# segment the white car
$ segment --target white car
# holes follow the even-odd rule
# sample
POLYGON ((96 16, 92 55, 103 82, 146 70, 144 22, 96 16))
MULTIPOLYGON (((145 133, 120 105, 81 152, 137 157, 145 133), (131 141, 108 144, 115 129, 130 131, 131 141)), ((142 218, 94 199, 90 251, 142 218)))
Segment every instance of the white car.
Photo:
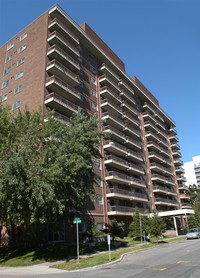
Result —
POLYGON ((187 240, 190 239, 199 239, 200 237, 200 229, 196 228, 191 228, 193 229, 190 229, 188 233, 186 235, 187 240))

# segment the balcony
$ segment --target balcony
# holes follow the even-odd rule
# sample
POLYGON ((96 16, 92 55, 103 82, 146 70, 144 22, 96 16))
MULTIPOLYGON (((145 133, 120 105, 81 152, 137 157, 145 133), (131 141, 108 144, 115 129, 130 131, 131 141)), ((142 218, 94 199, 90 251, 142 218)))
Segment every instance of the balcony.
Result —
POLYGON ((130 162, 129 165, 129 169, 128 169, 130 173, 132 173, 140 175, 144 175, 145 173, 144 172, 144 168, 135 164, 130 162))
POLYGON ((120 95, 122 99, 123 100, 124 100, 129 103, 132 104, 136 105, 136 103, 133 97, 133 95, 131 95, 128 93, 126 92, 128 91, 122 90, 121 91, 120 95))
POLYGON ((173 127, 172 127, 169 129, 170 135, 177 135, 177 130, 173 127))
POLYGON ((150 141, 154 141, 164 148, 168 148, 168 144, 166 140, 167 139, 163 140, 158 136, 150 131, 148 131, 145 133, 145 137, 150 141))
POLYGON ((155 110, 147 103, 146 102, 143 106, 143 108, 145 111, 149 111, 150 113, 154 115, 155 114, 156 114, 155 110))
POLYGON ((172 153, 173 157, 176 158, 180 158, 181 157, 181 153, 179 151, 175 151, 175 149, 172 153))
POLYGON ((118 117, 114 115, 113 115, 109 112, 105 112, 104 114, 103 112, 102 119, 102 120, 106 122, 108 124, 115 127, 116 128, 121 128, 123 131, 124 124, 122 120, 118 117))
POLYGON ((132 126, 125 125, 127 126, 124 126, 123 130, 125 134, 131 137, 132 136, 133 136, 137 138, 141 138, 141 133, 137 130, 131 127, 132 126))
POLYGON ((128 148, 133 149, 142 150, 142 145, 140 141, 139 140, 135 140, 128 136, 126 136, 125 142, 124 142, 127 147, 128 148))
POLYGON ((78 106, 75 105, 71 102, 57 94, 53 92, 53 93, 46 95, 45 100, 45 105, 51 108, 51 109, 55 109, 55 110, 60 112, 62 114, 68 115, 69 117, 73 114, 71 113, 77 113, 78 111, 78 106))
POLYGON ((56 18, 51 21, 50 20, 49 27, 48 25, 49 30, 54 31, 58 31, 58 32, 69 40, 70 40, 70 42, 77 46, 78 44, 79 46, 79 41, 78 37, 77 37, 62 23, 57 19, 56 18))
POLYGON ((180 159, 174 159, 174 164, 177 166, 182 166, 183 165, 183 161, 180 159))
POLYGON ((54 75, 60 78, 60 79, 64 79, 69 85, 73 86, 77 86, 79 84, 79 80, 78 75, 75 74, 67 68, 63 66, 64 65, 55 60, 53 60, 47 64, 46 70, 49 74, 54 75))
POLYGON ((151 151, 153 152, 149 152, 148 155, 149 159, 150 159, 159 163, 161 163, 165 165, 171 165, 171 161, 168 159, 167 159, 164 157, 155 152, 151 151))
POLYGON ((71 101, 71 100, 74 101, 80 100, 80 93, 72 87, 66 83, 64 82, 60 79, 54 76, 51 77, 46 80, 46 82, 45 87, 49 90, 53 92, 59 92, 59 94, 71 101))
POLYGON ((139 123, 138 117, 137 119, 132 116, 129 114, 125 112, 123 112, 122 117, 123 118, 125 122, 129 123, 129 124, 134 126, 139 127, 140 124, 139 123))
POLYGON ((47 56, 52 60, 54 59, 58 61, 68 68, 73 71, 74 70, 80 70, 80 68, 79 63, 64 51, 62 49, 55 45, 54 45, 49 48, 48 47, 47 56))
POLYGON ((164 148, 161 148, 159 144, 158 144, 153 141, 148 141, 147 144, 148 150, 151 151, 155 151, 168 158, 169 158, 170 154, 169 155, 168 149, 164 148))
POLYGON ((171 195, 175 196, 177 195, 175 191, 175 190, 168 188, 164 186, 154 185, 153 190, 154 193, 163 193, 167 195, 171 195))
POLYGON ((122 146, 122 145, 115 142, 111 140, 108 140, 104 141, 104 150, 108 151, 114 154, 121 156, 126 156, 127 152, 127 151, 126 147, 122 146))
POLYGON ((179 142, 178 138, 174 135, 169 135, 169 137, 171 144, 175 142, 179 142))
POLYGON ((134 208, 134 207, 117 206, 111 206, 108 211, 108 214, 109 216, 114 215, 129 216, 133 216, 134 208))
POLYGON ((183 199, 181 200, 185 199, 190 200, 190 195, 189 194, 185 194, 181 193, 183 194, 180 193, 180 199, 183 199))
POLYGON ((164 167, 158 163, 153 162, 153 163, 150 164, 150 168, 152 172, 153 171, 163 174, 171 176, 173 175, 172 170, 173 169, 164 167))
POLYGON ((125 111, 132 115, 133 113, 133 116, 137 116, 138 118, 138 110, 134 107, 129 104, 125 101, 122 101, 121 105, 120 106, 123 110, 124 111, 125 111))
POLYGON ((184 168, 182 167, 175 167, 175 170, 177 174, 184 174, 185 172, 184 168))
MULTIPOLYGON (((133 216, 133 213, 136 208, 136 207, 119 206, 118 206, 111 206, 108 211, 108 214, 109 216, 114 215, 129 216, 133 216)), ((139 210, 141 213, 145 213, 146 212, 145 209, 139 208, 139 210)))
POLYGON ((171 146, 172 150, 180 150, 180 145, 175 142, 170 144, 172 145, 171 146))
POLYGON ((106 173, 106 181, 108 182, 110 181, 119 184, 127 184, 133 186, 133 187, 146 188, 146 184, 145 181, 138 179, 135 178, 118 172, 114 171, 110 171, 106 173))
POLYGON ((120 91, 117 84, 110 78, 108 77, 110 76, 103 74, 105 75, 100 76, 99 78, 99 82, 101 85, 102 86, 107 86, 113 90, 117 92, 121 92, 120 91))
POLYGON ((48 42, 52 45, 56 45, 62 49, 66 52, 66 49, 68 53, 75 58, 78 58, 80 56, 79 51, 76 47, 67 40, 60 34, 56 31, 53 31, 55 32, 49 34, 48 38, 48 42))
POLYGON ((62 114, 58 112, 54 111, 53 114, 54 117, 60 121, 66 123, 70 123, 70 118, 66 116, 65 116, 62 114))
POLYGON ((167 199, 163 198, 156 198, 155 201, 155 205, 160 205, 173 206, 177 207, 179 206, 176 200, 169 199, 165 198, 167 199))
POLYGON ((114 102, 108 99, 103 99, 101 103, 101 107, 104 111, 108 111, 108 112, 110 111, 113 115, 117 115, 117 117, 121 117, 122 115, 121 110, 120 112, 119 106, 118 106, 113 103, 114 102))
POLYGON ((156 113, 152 116, 155 116, 153 117, 159 120, 164 123, 164 119, 157 113, 156 113))
POLYGON ((131 151, 133 150, 127 149, 127 156, 130 160, 141 163, 142 161, 143 163, 143 157, 142 153, 131 151))
POLYGON ((118 94, 116 93, 106 86, 104 88, 103 86, 100 90, 100 95, 105 99, 113 100, 111 101, 117 104, 118 105, 122 104, 121 103, 121 100, 118 94))
POLYGON ((110 188, 109 193, 106 194, 107 198, 114 198, 128 200, 134 201, 134 200, 142 202, 148 202, 148 199, 146 194, 142 193, 134 192, 129 190, 125 190, 117 188, 110 188))
POLYGON ((124 143, 125 139, 126 140, 125 136, 122 132, 117 129, 116 129, 113 127, 108 125, 104 127, 104 132, 110 133, 108 134, 112 137, 111 138, 121 143, 124 143))
POLYGON ((154 123, 150 121, 146 121, 145 123, 144 121, 144 126, 146 131, 151 132, 155 134, 159 137, 163 139, 164 139, 164 141, 166 140, 167 136, 167 134, 163 132, 159 129, 156 127, 154 123))
POLYGON ((119 83, 118 84, 120 88, 120 90, 121 88, 123 92, 128 92, 126 94, 128 95, 129 94, 131 98, 131 101, 132 99, 134 103, 135 103, 134 99, 132 97, 135 95, 134 90, 121 79, 119 83))
POLYGON ((106 75, 108 76, 116 82, 118 83, 119 81, 119 77, 113 72, 115 71, 113 71, 104 63, 103 63, 100 69, 100 71, 101 73, 106 75))
POLYGON ((129 165, 128 161, 125 160, 118 157, 114 155, 108 155, 105 157, 104 164, 120 170, 127 170, 129 169, 129 165))
POLYGON ((157 174, 152 174, 152 178, 151 176, 152 181, 156 182, 157 183, 161 182, 160 183, 175 185, 175 181, 171 178, 168 178, 164 176, 157 174))

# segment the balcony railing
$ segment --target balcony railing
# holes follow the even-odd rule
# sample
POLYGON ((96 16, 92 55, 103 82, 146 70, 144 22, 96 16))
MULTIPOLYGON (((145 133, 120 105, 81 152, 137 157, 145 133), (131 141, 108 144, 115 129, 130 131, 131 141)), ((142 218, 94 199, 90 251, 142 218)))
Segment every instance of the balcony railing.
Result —
POLYGON ((110 87, 111 86, 113 90, 120 91, 118 86, 114 81, 114 80, 109 77, 109 76, 105 74, 99 77, 99 81, 101 85, 110 87))
POLYGON ((51 94, 46 95, 45 100, 45 104, 51 107, 51 108, 55 108, 55 105, 52 103, 56 103, 59 104, 62 108, 62 106, 67 108, 69 108, 67 109, 71 111, 71 113, 73 112, 77 113, 78 111, 78 106, 77 106, 63 97, 53 92, 54 93, 49 93, 51 94))
POLYGON ((74 43, 79 44, 79 40, 78 37, 77 37, 62 23, 56 18, 54 19, 53 20, 49 22, 49 26, 48 27, 49 29, 54 31, 55 30, 59 30, 61 33, 61 31, 65 34, 63 35, 67 35, 71 38, 69 39, 72 39, 74 43))
POLYGON ((71 51, 72 55, 76 55, 76 57, 80 56, 79 51, 79 50, 64 37, 56 31, 55 31, 51 33, 50 33, 48 37, 48 41, 51 42, 53 43, 51 44, 59 44, 64 46, 66 50, 67 47, 70 51, 71 51))
POLYGON ((129 104, 125 101, 123 100, 120 106, 123 110, 124 111, 128 111, 128 113, 130 113, 134 115, 138 116, 138 110, 129 104))
POLYGON ((170 178, 168 178, 164 176, 157 174, 152 174, 152 180, 156 180, 163 181, 166 183, 173 184, 175 183, 174 179, 170 178))
POLYGON ((70 95, 77 99, 80 99, 80 95, 79 91, 78 91, 66 83, 64 82, 60 79, 54 76, 52 76, 46 80, 46 84, 45 84, 47 88, 51 88, 52 85, 55 90, 55 85, 60 89, 64 90, 63 91, 63 92, 67 92, 69 97, 70 97, 70 95))
POLYGON ((154 185, 153 190, 154 192, 161 191, 166 193, 167 194, 172 193, 170 194, 176 195, 176 194, 175 190, 171 189, 167 187, 156 185, 154 185))
POLYGON ((160 203, 169 205, 174 204, 172 205, 178 206, 178 204, 176 200, 169 199, 165 198, 167 199, 163 198, 155 198, 155 203, 160 203))
POLYGON ((107 192, 107 197, 111 197, 111 194, 121 195, 122 196, 126 199, 132 200, 136 199, 137 200, 141 200, 145 202, 148 202, 148 199, 146 194, 142 193, 134 192, 129 190, 125 190, 117 188, 113 187, 115 188, 110 188, 108 194, 107 192))
POLYGON ((105 86, 101 88, 100 91, 101 96, 104 96, 102 97, 107 98, 118 104, 121 103, 121 100, 118 94, 116 93, 108 87, 106 86, 105 86))
POLYGON ((48 56, 53 59, 59 59, 60 56, 60 59, 65 62, 64 63, 68 62, 68 65, 71 65, 71 69, 73 67, 75 69, 76 69, 80 70, 80 66, 78 62, 69 55, 64 51, 62 49, 55 45, 54 45, 50 47, 49 46, 47 53, 48 56), (60 55, 59 56, 58 58, 56 55, 60 55))
POLYGON ((119 182, 121 179, 122 183, 128 183, 128 184, 141 187, 146 188, 146 184, 144 180, 141 180, 134 177, 130 176, 114 171, 110 171, 106 173, 106 180, 112 180, 114 177, 114 181, 115 180, 119 182))
POLYGON ((111 70, 111 68, 104 63, 103 63, 100 69, 100 70, 104 75, 104 73, 108 75, 117 82, 119 82, 119 77, 115 74, 113 70, 111 70))
POLYGON ((170 175, 173 175, 171 167, 170 169, 165 167, 164 167, 158 163, 154 162, 150 164, 150 169, 155 170, 153 169, 158 169, 159 172, 166 173, 170 175))
POLYGON ((55 60, 51 60, 47 65, 46 70, 53 75, 57 75, 59 78, 59 75, 62 79, 66 79, 66 77, 69 83, 70 81, 72 85, 78 85, 79 83, 79 79, 78 75, 75 74, 70 70, 64 66, 63 65, 63 64, 55 60))

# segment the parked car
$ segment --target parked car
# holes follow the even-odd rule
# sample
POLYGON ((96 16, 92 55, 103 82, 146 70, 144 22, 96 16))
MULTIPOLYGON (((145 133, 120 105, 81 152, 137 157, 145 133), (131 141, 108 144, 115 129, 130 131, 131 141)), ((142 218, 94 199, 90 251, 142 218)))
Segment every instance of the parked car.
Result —
POLYGON ((190 229, 188 233, 186 235, 187 240, 190 239, 196 239, 200 238, 200 229, 196 228, 191 228, 193 229, 190 229))

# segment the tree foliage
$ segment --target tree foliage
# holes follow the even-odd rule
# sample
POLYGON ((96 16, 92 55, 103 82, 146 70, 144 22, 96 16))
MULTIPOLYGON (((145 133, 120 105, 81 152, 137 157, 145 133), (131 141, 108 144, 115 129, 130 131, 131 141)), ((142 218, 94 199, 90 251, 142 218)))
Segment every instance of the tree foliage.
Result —
POLYGON ((115 219, 114 219, 110 222, 111 223, 106 225, 108 230, 108 233, 110 233, 112 237, 113 242, 116 236, 117 237, 123 238, 124 236, 125 231, 124 227, 124 223, 123 222, 119 222, 115 219))
POLYGON ((188 222, 189 228, 200 227, 200 189, 194 184, 193 184, 189 186, 189 190, 190 198, 192 205, 193 208, 195 213, 194 215, 189 217, 188 220, 188 222))
POLYGON ((97 177, 94 171, 93 163, 96 159, 100 159, 99 146, 99 142, 102 135, 98 129, 98 120, 94 117, 88 118, 80 113, 80 112, 72 118, 69 124, 65 124, 57 120, 53 117, 51 112, 47 113, 44 118, 40 110, 31 113, 27 110, 16 114, 11 114, 7 108, 0 107, 0 221, 7 226, 11 224, 20 225, 30 225, 34 223, 46 223, 71 210, 83 210, 86 198, 93 193, 93 184, 97 177))
POLYGON ((153 214, 151 218, 150 219, 149 226, 149 230, 150 236, 155 236, 158 240, 158 238, 161 234, 161 233, 165 231, 165 224, 161 217, 159 217, 157 213, 155 212, 157 211, 153 211, 153 214))

